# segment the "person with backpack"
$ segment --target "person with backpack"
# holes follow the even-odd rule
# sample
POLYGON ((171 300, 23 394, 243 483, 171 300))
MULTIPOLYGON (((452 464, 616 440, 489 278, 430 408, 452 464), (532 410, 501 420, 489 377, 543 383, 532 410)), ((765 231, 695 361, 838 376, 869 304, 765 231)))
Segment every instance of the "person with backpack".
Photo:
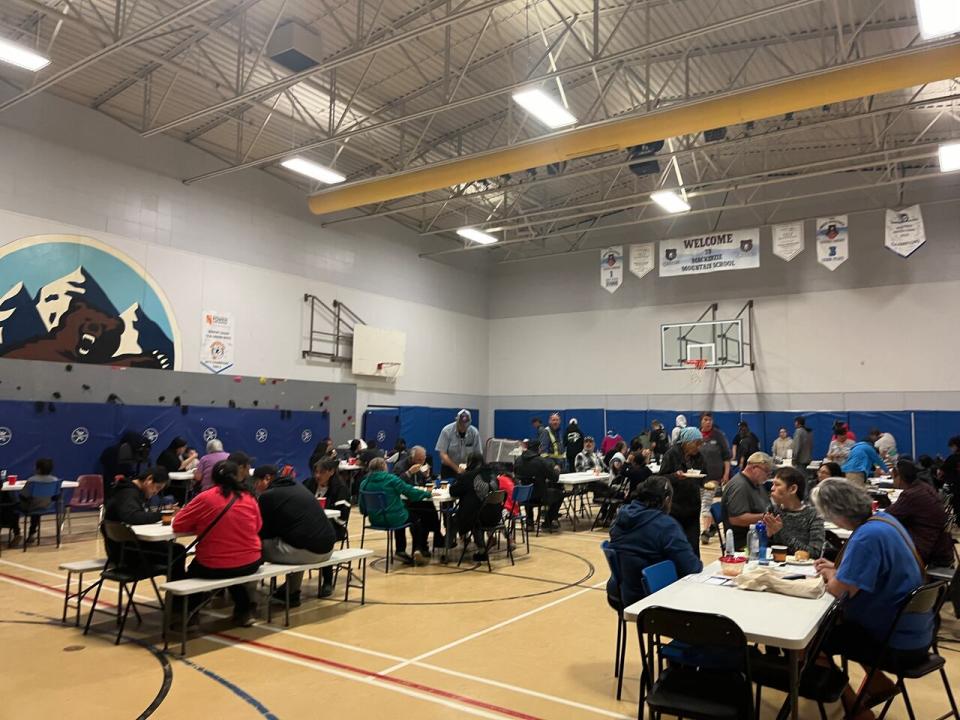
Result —
POLYGON ((573 472, 575 468, 577 456, 583 451, 584 443, 584 436, 579 426, 576 418, 571 418, 564 435, 564 446, 566 454, 567 466, 567 472, 573 472))

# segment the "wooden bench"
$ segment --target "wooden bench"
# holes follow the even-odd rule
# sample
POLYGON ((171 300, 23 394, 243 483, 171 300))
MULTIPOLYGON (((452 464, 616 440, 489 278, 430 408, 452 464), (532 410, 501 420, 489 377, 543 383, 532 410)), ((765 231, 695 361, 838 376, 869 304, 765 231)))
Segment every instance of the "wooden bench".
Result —
MULTIPOLYGON (((361 606, 365 602, 366 561, 374 552, 369 549, 347 549, 336 550, 325 562, 295 565, 263 563, 256 572, 245 576, 213 580, 192 578, 163 583, 159 590, 173 596, 182 597, 181 628, 181 655, 185 654, 187 627, 189 619, 201 609, 204 603, 188 611, 188 600, 191 595, 207 593, 237 585, 270 581, 270 600, 276 589, 276 579, 297 572, 304 572, 329 567, 346 565, 347 575, 344 600, 348 602, 350 588, 361 590, 361 606), (359 563, 359 579, 352 565, 355 560, 359 563)), ((164 650, 168 649, 167 633, 171 618, 173 601, 165 603, 163 628, 164 650)), ((285 626, 289 626, 289 586, 284 599, 285 626)), ((272 609, 269 600, 267 606, 267 621, 272 622, 272 609)))
POLYGON ((92 559, 61 563, 58 569, 67 571, 67 580, 65 591, 62 620, 65 624, 68 609, 75 608, 76 612, 75 626, 79 627, 81 605, 83 599, 89 591, 94 589, 99 582, 99 574, 103 569, 107 561, 105 557, 92 559), (83 587, 83 575, 88 572, 98 572, 98 581, 83 587), (72 577, 74 573, 78 574, 77 592, 71 592, 72 584, 72 577), (76 597, 75 605, 71 605, 70 601, 76 597))

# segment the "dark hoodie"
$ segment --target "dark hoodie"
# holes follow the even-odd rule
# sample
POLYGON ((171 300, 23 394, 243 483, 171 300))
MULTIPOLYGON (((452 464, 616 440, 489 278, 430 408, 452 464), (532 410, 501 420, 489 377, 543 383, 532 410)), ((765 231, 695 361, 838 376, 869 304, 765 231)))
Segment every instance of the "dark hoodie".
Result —
POLYGON ((523 484, 534 484, 533 500, 539 500, 544 497, 546 489, 548 483, 556 479, 556 475, 553 471, 553 466, 539 454, 539 448, 530 448, 523 452, 515 466, 516 478, 523 484))
POLYGON ((567 427, 564 438, 564 445, 568 462, 568 472, 574 472, 574 460, 578 454, 583 451, 584 440, 584 436, 577 423, 571 422, 567 427))
MULTIPOLYGON (((629 605, 643 598, 645 594, 642 588, 642 569, 665 560, 673 561, 679 577, 702 571, 702 562, 696 557, 678 522, 660 510, 654 509, 634 500, 620 509, 610 530, 610 546, 616 552, 621 574, 621 591, 624 604, 629 605)), ((608 596, 616 599, 615 581, 612 577, 607 584, 608 596)))

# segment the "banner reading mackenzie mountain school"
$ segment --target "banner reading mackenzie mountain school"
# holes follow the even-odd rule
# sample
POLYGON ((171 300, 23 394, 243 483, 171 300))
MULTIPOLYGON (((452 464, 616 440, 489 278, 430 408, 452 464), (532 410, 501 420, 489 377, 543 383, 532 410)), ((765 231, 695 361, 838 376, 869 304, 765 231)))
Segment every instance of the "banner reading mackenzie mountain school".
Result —
POLYGON ((664 240, 660 242, 660 264, 659 273, 661 277, 706 273, 729 270, 750 269, 759 267, 759 228, 716 233, 676 240, 664 240))

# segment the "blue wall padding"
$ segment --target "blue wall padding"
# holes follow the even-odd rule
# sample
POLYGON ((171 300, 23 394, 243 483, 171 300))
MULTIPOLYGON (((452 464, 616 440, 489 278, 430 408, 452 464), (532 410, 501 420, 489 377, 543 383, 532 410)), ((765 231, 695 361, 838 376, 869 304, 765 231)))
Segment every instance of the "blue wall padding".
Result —
POLYGON ((54 459, 56 475, 68 479, 84 473, 102 473, 99 457, 107 447, 117 443, 122 433, 128 430, 142 432, 151 429, 158 434, 150 456, 153 461, 177 434, 182 436, 203 455, 204 444, 203 435, 208 428, 215 429, 227 451, 242 450, 255 457, 258 463, 293 464, 300 474, 305 473, 314 446, 329 434, 330 418, 326 412, 291 411, 286 418, 277 410, 214 408, 188 408, 185 415, 179 407, 116 405, 86 403, 54 403, 52 412, 47 404, 29 402, 1 401, 0 406, 0 428, 8 428, 10 440, 0 446, 0 467, 23 477, 30 474, 36 457, 47 456, 54 459))
POLYGON ((398 438, 402 437, 400 433, 400 410, 396 407, 390 408, 380 408, 366 411, 363 416, 362 431, 361 437, 367 441, 376 440, 378 448, 385 450, 388 456, 396 444, 398 438))
MULTIPOLYGON (((405 406, 399 408, 400 422, 400 436, 404 438, 409 448, 415 445, 422 445, 432 459, 431 465, 436 471, 440 468, 439 457, 435 450, 437 440, 443 427, 450 423, 455 421, 457 412, 462 408, 436 408, 417 406, 405 406)), ((482 439, 484 437, 477 409, 468 408, 472 415, 472 423, 480 430, 482 439)))

